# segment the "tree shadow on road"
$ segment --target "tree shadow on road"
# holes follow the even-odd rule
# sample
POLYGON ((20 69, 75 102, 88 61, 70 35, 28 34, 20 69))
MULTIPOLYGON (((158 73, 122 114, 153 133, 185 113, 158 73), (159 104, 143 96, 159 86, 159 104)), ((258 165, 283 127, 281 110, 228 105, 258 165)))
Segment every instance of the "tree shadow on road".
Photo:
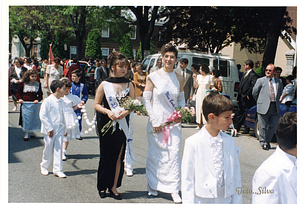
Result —
POLYGON ((20 162, 18 158, 15 156, 15 152, 16 153, 30 149, 40 147, 44 144, 40 141, 44 138, 39 136, 38 135, 36 132, 36 136, 33 138, 29 138, 29 141, 25 141, 23 140, 24 136, 24 133, 22 129, 23 128, 9 127, 8 136, 8 163, 16 163, 20 162))

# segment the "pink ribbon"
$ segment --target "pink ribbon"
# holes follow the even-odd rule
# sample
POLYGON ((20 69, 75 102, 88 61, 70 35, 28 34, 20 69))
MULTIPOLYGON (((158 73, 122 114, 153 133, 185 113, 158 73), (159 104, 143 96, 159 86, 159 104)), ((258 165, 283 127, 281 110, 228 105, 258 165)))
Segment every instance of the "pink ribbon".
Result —
POLYGON ((166 123, 164 124, 163 131, 163 145, 165 146, 166 143, 168 143, 169 134, 170 130, 170 124, 175 120, 179 118, 181 118, 181 114, 180 111, 174 110, 172 115, 168 118, 166 123))

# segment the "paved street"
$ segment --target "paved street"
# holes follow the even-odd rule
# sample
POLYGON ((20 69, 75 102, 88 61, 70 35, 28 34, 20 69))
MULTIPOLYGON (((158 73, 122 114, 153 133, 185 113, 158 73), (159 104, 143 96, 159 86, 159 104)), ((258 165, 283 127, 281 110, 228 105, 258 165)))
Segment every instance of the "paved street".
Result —
MULTIPOLYGON (((124 174, 122 185, 118 190, 123 198, 121 202, 108 197, 103 200, 99 197, 96 186, 98 162, 99 162, 99 141, 94 130, 83 137, 83 140, 74 140, 70 142, 68 150, 68 160, 63 162, 63 170, 68 177, 65 179, 54 177, 52 171, 52 164, 49 169, 50 175, 46 176, 41 175, 39 165, 41 161, 43 148, 43 137, 41 133, 36 133, 36 138, 30 138, 28 142, 23 141, 23 130, 18 126, 19 112, 12 112, 13 104, 11 101, 8 108, 9 116, 8 124, 9 128, 9 137, 8 184, 8 202, 15 203, 119 203, 173 203, 170 194, 160 193, 158 197, 154 198, 147 197, 147 193, 145 169, 147 153, 147 143, 146 126, 148 118, 143 116, 138 116, 135 114, 133 122, 133 148, 134 154, 138 161, 133 163, 134 173, 134 177, 128 177, 124 174)), ((260 164, 275 151, 276 144, 272 142, 272 150, 266 151, 261 149, 257 140, 253 135, 253 130, 249 136, 240 136, 235 138, 237 146, 241 146, 242 150, 239 157, 241 166, 243 190, 250 190, 253 174, 260 164)), ((185 139, 199 130, 195 129, 196 125, 188 125, 184 124, 182 135, 181 155, 183 148, 185 139)), ((86 106, 89 119, 91 120, 94 114, 93 103, 93 96, 90 96, 86 106)), ((243 203, 247 204, 251 203, 251 194, 243 194, 243 203)), ((83 125, 83 131, 89 129, 85 122, 83 125)))

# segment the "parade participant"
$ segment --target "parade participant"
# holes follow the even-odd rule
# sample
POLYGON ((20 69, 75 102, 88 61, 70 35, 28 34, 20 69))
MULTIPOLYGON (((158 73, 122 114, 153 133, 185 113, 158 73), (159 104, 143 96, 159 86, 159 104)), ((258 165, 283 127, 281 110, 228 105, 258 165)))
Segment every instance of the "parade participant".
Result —
POLYGON ((45 79, 44 77, 45 82, 44 87, 47 88, 47 95, 49 96, 51 92, 52 94, 51 88, 50 86, 53 80, 58 80, 62 78, 63 76, 63 68, 64 67, 60 66, 60 58, 57 57, 53 59, 54 63, 55 64, 48 65, 45 74, 45 79))
POLYGON ((184 83, 183 77, 173 70, 174 66, 177 61, 178 50, 171 44, 167 44, 162 47, 161 53, 164 65, 162 68, 150 74, 148 77, 143 97, 146 109, 149 115, 149 119, 147 127, 148 143, 148 152, 146 164, 146 170, 148 195, 153 196, 157 196, 159 191, 167 193, 170 193, 175 203, 181 203, 181 199, 179 195, 180 175, 180 157, 181 135, 181 118, 176 119, 171 125, 170 128, 169 135, 163 133, 163 129, 161 125, 165 123, 177 107, 184 107, 185 103, 183 87, 184 83), (164 134, 166 135, 167 140, 163 138, 164 134), (153 130, 156 133, 152 133, 153 130))
POLYGON ((70 94, 70 88, 73 86, 67 77, 61 79, 64 83, 66 88, 64 96, 62 99, 65 103, 64 117, 66 125, 67 136, 64 136, 63 140, 62 155, 62 160, 64 161, 67 159, 66 154, 70 139, 80 138, 80 133, 78 125, 78 120, 76 114, 73 112, 77 110, 77 109, 81 109, 82 107, 81 101, 78 96, 70 94))
POLYGON ((121 183, 124 172, 124 158, 126 147, 126 139, 129 139, 128 131, 129 115, 131 112, 126 110, 122 110, 118 102, 123 98, 127 96, 134 98, 134 88, 132 83, 124 77, 127 71, 129 63, 123 54, 116 52, 110 55, 112 73, 110 78, 108 78, 100 84, 96 92, 94 104, 94 107, 98 114, 99 118, 97 122, 97 126, 99 134, 100 144, 100 157, 97 180, 97 187, 100 197, 102 198, 106 197, 106 190, 108 189, 112 198, 119 200, 123 199, 121 196, 116 189, 121 186, 121 183), (109 129, 105 134, 100 131, 111 119, 114 126, 109 129))
POLYGON ((51 83, 50 88, 53 93, 43 101, 40 110, 40 114, 39 114, 41 122, 42 122, 41 131, 44 135, 44 142, 45 144, 43 152, 42 161, 40 164, 41 174, 44 175, 49 175, 48 169, 52 160, 53 155, 54 156, 53 165, 53 174, 60 178, 66 178, 66 175, 62 171, 62 149, 63 137, 66 131, 65 122, 63 113, 64 113, 65 104, 63 100, 59 98, 64 97, 65 91, 65 86, 63 82, 59 80, 53 80, 51 83))
POLYGON ((135 98, 141 102, 142 102, 142 97, 146 84, 146 79, 148 75, 148 73, 147 72, 143 72, 143 65, 141 63, 137 63, 135 67, 136 67, 137 72, 134 73, 134 77, 133 77, 135 89, 135 98))
POLYGON ((297 113, 293 112, 287 112, 280 118, 276 127, 276 134, 278 146, 276 148, 275 152, 265 161, 261 165, 256 171, 253 178, 252 183, 252 204, 297 204, 297 113))
POLYGON ((23 63, 24 63, 22 59, 16 57, 14 60, 14 64, 16 65, 11 66, 9 70, 9 75, 10 85, 9 85, 13 101, 14 105, 14 107, 12 111, 16 111, 17 109, 17 99, 18 101, 16 94, 18 90, 19 86, 19 85, 22 81, 22 78, 24 74, 27 70, 27 68, 23 67, 22 68, 23 63))
POLYGON ((203 115, 202 106, 203 101, 206 95, 207 95, 206 91, 212 89, 214 86, 214 80, 213 76, 209 74, 209 70, 208 66, 204 64, 200 66, 200 74, 195 78, 194 79, 194 88, 198 89, 197 90, 196 97, 196 121, 198 124, 199 125, 195 128, 197 129, 201 129, 201 128, 205 123, 206 125, 206 121, 203 115))
MULTIPOLYGON (((80 70, 79 69, 75 69, 77 70, 72 71, 72 86, 70 90, 70 93, 79 97, 81 101, 82 106, 83 105, 87 102, 88 98, 88 90, 85 84, 79 82, 82 74, 80 70)), ((77 108, 79 109, 75 110, 76 115, 80 117, 79 120, 79 130, 81 133, 82 128, 82 124, 81 126, 82 120, 82 116, 81 109, 77 108)), ((82 140, 81 136, 80 138, 77 138, 75 139, 82 140)))
POLYGON ((241 182, 241 177, 240 166, 238 158, 238 150, 235 144, 235 140, 230 136, 223 132, 229 127, 232 122, 231 114, 233 113, 234 106, 229 99, 215 92, 213 92, 203 99, 203 113, 207 123, 199 132, 186 139, 183 155, 181 173, 182 171, 182 184, 181 188, 182 194, 183 204, 194 203, 233 204, 242 204, 242 195, 235 190, 239 187, 242 187, 241 182))
MULTIPOLYGON (((22 81, 19 86, 18 90, 16 94, 18 100, 20 104, 24 104, 24 101, 29 102, 33 102, 35 105, 43 99, 43 94, 41 88, 41 83, 40 83, 36 81, 37 77, 38 74, 36 70, 32 69, 28 70, 27 70, 22 78, 22 81)), ((22 107, 21 105, 20 112, 19 125, 23 127, 22 114, 22 107)), ((24 141, 28 141, 28 131, 24 131, 25 133, 24 137, 24 141)), ((31 137, 35 136, 33 132, 31 132, 31 137)))

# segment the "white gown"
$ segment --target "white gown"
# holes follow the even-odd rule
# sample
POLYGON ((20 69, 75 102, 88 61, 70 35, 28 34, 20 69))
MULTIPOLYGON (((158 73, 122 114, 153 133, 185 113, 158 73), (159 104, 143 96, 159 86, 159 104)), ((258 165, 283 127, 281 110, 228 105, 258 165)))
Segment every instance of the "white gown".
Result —
MULTIPOLYGON (((146 177, 150 188, 163 192, 170 193, 179 193, 180 177, 180 159, 181 131, 181 123, 171 124, 168 142, 164 147, 163 142, 163 133, 150 133, 154 129, 149 119, 147 127, 148 141, 148 152, 146 164, 146 177)), ((158 78, 160 83, 163 83, 163 87, 158 88, 154 85, 152 100, 152 104, 153 114, 149 115, 151 119, 155 119, 155 122, 162 124, 166 122, 169 117, 173 114, 174 109, 167 102, 164 95, 168 90, 170 99, 172 99, 176 109, 178 106, 184 107, 184 95, 182 91, 180 94, 180 85, 175 73, 175 72, 168 73, 160 69, 163 75, 159 76, 156 72, 150 74, 149 77, 155 85, 153 80, 158 78)), ((147 105, 145 105, 147 110, 148 110, 147 105)))
POLYGON ((78 120, 75 112, 74 111, 73 107, 79 104, 80 104, 81 101, 78 96, 70 94, 66 95, 61 99, 66 103, 64 104, 66 104, 64 112, 64 116, 66 124, 66 129, 68 134, 68 138, 75 139, 77 135, 80 135, 79 127, 78 122, 76 124, 75 121, 78 120))

